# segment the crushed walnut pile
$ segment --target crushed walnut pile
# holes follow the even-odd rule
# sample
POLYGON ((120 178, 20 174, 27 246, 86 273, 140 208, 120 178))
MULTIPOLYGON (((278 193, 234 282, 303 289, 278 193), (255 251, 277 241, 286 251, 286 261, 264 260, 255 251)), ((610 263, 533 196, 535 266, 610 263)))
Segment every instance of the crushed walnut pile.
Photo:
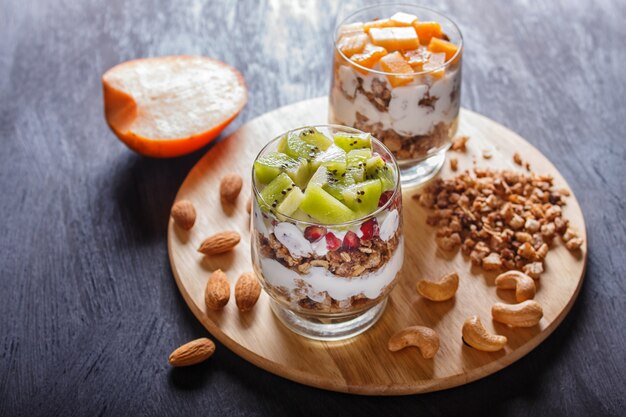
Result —
POLYGON ((514 269, 521 270, 535 279, 544 271, 543 261, 556 235, 560 234, 566 246, 571 251, 579 249, 584 241, 574 230, 568 227, 569 221, 562 217, 561 207, 565 205, 564 197, 571 195, 568 190, 554 190, 552 176, 506 170, 475 169, 472 173, 466 171, 452 179, 446 180, 438 179, 421 194, 415 196, 421 205, 434 211, 427 219, 428 224, 437 227, 437 244, 442 250, 451 251, 460 246, 463 253, 470 258, 473 265, 479 266, 488 271, 510 270, 514 269))

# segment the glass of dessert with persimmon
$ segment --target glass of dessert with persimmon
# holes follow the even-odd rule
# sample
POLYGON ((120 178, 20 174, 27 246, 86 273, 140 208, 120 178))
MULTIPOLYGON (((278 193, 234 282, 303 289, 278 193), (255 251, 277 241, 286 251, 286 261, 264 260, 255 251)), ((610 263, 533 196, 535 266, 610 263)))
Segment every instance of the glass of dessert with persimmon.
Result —
POLYGON ((368 7, 351 14, 340 23, 334 33, 334 48, 333 72, 329 102, 329 122, 353 127, 370 133, 384 143, 394 155, 400 168, 403 187, 418 185, 433 177, 445 162, 445 153, 457 131, 460 103, 463 38, 457 25, 444 15, 423 7, 400 4, 388 4, 368 7))

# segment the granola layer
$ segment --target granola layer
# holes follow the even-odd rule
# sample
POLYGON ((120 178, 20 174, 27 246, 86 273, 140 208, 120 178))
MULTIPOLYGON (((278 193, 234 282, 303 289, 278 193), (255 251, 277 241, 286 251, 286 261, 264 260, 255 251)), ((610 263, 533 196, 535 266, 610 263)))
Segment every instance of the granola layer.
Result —
POLYGON ((369 132, 384 143, 394 155, 397 159, 404 160, 418 159, 426 156, 433 150, 441 148, 450 142, 451 132, 454 123, 448 124, 441 122, 436 125, 430 134, 424 135, 405 136, 398 134, 394 129, 384 129, 383 124, 379 122, 375 123, 371 123, 367 117, 357 112, 357 120, 353 127, 365 131, 369 132))
POLYGON ((286 268, 299 276, 295 281, 295 289, 269 282, 276 278, 270 271, 262 271, 266 284, 266 290, 286 304, 296 305, 303 311, 314 313, 348 313, 367 308, 377 303, 389 293, 397 272, 395 269, 389 273, 395 275, 389 278, 384 268, 393 262, 394 254, 403 258, 403 252, 399 250, 401 236, 399 228, 389 240, 384 241, 378 237, 362 241, 357 249, 348 250, 343 248, 329 252, 322 256, 316 255, 300 258, 293 258, 287 249, 272 233, 267 237, 260 233, 255 234, 261 257, 278 262, 281 268, 286 268), (363 284, 359 279, 379 279, 376 274, 380 274, 390 281, 374 294, 367 294, 363 291, 345 298, 333 298, 328 291, 317 291, 311 282, 312 270, 322 268, 331 274, 324 278, 327 285, 332 285, 332 280, 338 280, 345 286, 348 279, 355 290, 360 289, 363 284), (312 288, 316 295, 311 295, 312 288))

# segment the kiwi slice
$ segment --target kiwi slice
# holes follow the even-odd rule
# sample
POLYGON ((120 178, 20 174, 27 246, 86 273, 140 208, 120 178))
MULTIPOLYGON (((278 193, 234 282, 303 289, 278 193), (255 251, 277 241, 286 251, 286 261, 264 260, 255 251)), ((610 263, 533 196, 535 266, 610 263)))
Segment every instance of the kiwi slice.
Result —
POLYGON ((320 132, 313 128, 308 128, 299 132, 292 132, 281 138, 278 147, 278 151, 286 154, 294 158, 303 158, 310 162, 314 160, 319 153, 329 148, 332 143, 332 141, 320 132))
POLYGON ((323 189, 339 200, 343 200, 343 191, 356 183, 352 175, 342 174, 342 176, 336 177, 331 177, 327 183, 323 185, 323 189))
POLYGON ((323 189, 319 185, 310 183, 304 194, 304 198, 300 206, 302 211, 322 223, 340 223, 349 221, 355 218, 354 212, 345 205, 323 189))
POLYGON ((298 186, 294 186, 292 190, 288 192, 282 202, 278 205, 277 210, 278 213, 283 214, 287 216, 291 216, 299 207, 304 198, 304 194, 298 186))
MULTIPOLYGON (((278 212, 278 208, 290 192, 296 189, 301 192, 301 191, 286 173, 280 173, 277 177, 268 184, 261 192, 262 201, 259 201, 259 205, 265 210, 275 213, 278 212)), ((284 208, 288 209, 292 206, 289 205, 284 208)), ((288 215, 288 213, 282 213, 288 215)))
POLYGON ((367 160, 372 157, 372 153, 370 149, 364 148, 365 149, 350 150, 346 155, 346 162, 348 167, 353 167, 357 166, 361 167, 365 167, 367 160))
POLYGON ((371 136, 369 133, 355 134, 350 134, 343 133, 334 135, 334 141, 336 145, 343 149, 347 152, 357 149, 366 148, 371 149, 371 136))
POLYGON ((385 162, 380 155, 374 155, 366 161, 366 175, 367 179, 371 179, 377 176, 379 170, 385 166, 385 162))
POLYGON ((372 157, 371 149, 363 149, 353 150, 348 152, 346 157, 347 167, 346 173, 351 176, 356 182, 361 182, 365 180, 365 173, 366 163, 368 159, 372 157))
POLYGON ((355 184, 355 181, 351 175, 341 174, 331 172, 326 166, 320 166, 309 181, 309 186, 317 186, 322 188, 338 200, 342 200, 342 191, 349 186, 355 184))
POLYGON ((316 220, 298 208, 295 212, 290 215, 293 219, 299 220, 301 221, 312 222, 316 220))
POLYGON ((293 158, 283 153, 277 152, 271 152, 255 161, 254 165, 254 169, 256 180, 263 184, 268 184, 282 172, 286 173, 299 187, 304 188, 309 180, 310 174, 309 163, 303 158, 293 158))
POLYGON ((303 141, 325 152, 333 143, 333 141, 325 135, 314 128, 307 128, 300 131, 299 136, 303 141))
POLYGON ((365 175, 366 180, 379 179, 382 186, 382 192, 393 189, 395 185, 395 180, 392 166, 384 161, 379 155, 375 155, 366 161, 365 175))
POLYGON ((396 184, 396 179, 392 167, 388 163, 378 171, 378 177, 381 182, 383 192, 390 190, 393 190, 396 184))
POLYGON ((360 215, 368 214, 376 210, 382 191, 381 181, 378 179, 374 179, 358 183, 347 188, 342 192, 343 200, 348 207, 360 215))
POLYGON ((328 149, 323 152, 318 154, 316 158, 311 162, 311 166, 316 169, 320 166, 324 166, 328 168, 329 171, 335 174, 342 175, 346 170, 346 153, 344 150, 333 144, 328 149))

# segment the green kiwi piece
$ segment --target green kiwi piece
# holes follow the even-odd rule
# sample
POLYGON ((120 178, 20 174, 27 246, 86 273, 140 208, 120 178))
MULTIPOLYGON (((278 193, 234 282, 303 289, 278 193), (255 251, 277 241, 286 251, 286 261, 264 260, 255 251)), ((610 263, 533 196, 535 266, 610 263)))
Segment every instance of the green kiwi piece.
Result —
POLYGON ((366 173, 367 179, 371 179, 377 176, 380 169, 385 166, 385 162, 380 155, 374 155, 366 161, 366 173))
POLYGON ((374 179, 358 183, 347 188, 342 193, 344 203, 358 215, 363 215, 368 214, 376 210, 382 191, 381 181, 378 179, 374 179))
POLYGON ((386 163, 385 166, 378 171, 378 177, 381 182, 383 192, 389 190, 393 190, 396 184, 396 180, 392 166, 388 163, 386 163))
POLYGON ((322 151, 326 151, 333 143, 333 141, 325 135, 316 129, 312 127, 310 128, 305 128, 299 132, 299 137, 305 142, 317 148, 322 151))
POLYGON ((314 160, 319 153, 327 149, 332 143, 332 141, 314 128, 309 128, 296 132, 291 132, 285 136, 282 137, 278 146, 278 151, 286 154, 294 158, 303 158, 310 162, 314 160))
POLYGON ((303 158, 295 159, 283 153, 277 152, 271 152, 258 159, 254 164, 254 169, 256 180, 263 184, 268 184, 283 171, 300 187, 304 188, 309 180, 310 174, 310 170, 308 162, 303 158))
POLYGON ((312 168, 316 170, 319 166, 323 166, 327 167, 330 172, 341 175, 346 171, 346 152, 342 149, 333 144, 328 149, 323 152, 319 153, 315 159, 311 163, 312 168))
POLYGON ((283 214, 287 216, 291 216, 299 207, 304 198, 304 194, 298 186, 294 186, 292 190, 288 192, 282 202, 278 205, 277 210, 278 214, 283 214))
POLYGON ((370 133, 354 134, 341 133, 334 135, 334 140, 335 144, 343 149, 347 152, 356 149, 366 148, 371 149, 371 137, 370 133))
POLYGON ((349 208, 318 185, 309 183, 309 184, 304 194, 304 198, 299 208, 305 213, 309 215, 319 222, 327 224, 332 223, 341 223, 355 219, 355 213, 349 208))
POLYGON ((298 188, 291 178, 285 173, 281 173, 273 180, 260 192, 262 199, 259 203, 262 209, 276 214, 278 207, 292 190, 298 188))

